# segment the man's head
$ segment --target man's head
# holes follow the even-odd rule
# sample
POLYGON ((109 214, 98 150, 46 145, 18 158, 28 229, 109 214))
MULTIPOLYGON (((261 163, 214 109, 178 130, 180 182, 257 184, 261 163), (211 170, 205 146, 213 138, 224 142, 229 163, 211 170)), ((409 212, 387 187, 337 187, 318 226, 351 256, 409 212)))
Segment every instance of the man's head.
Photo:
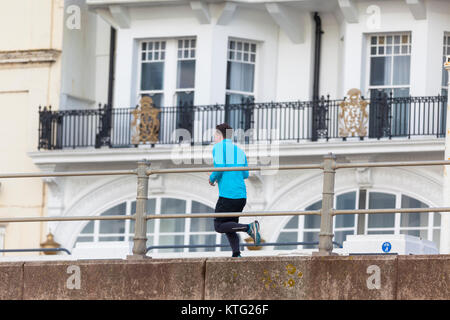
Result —
POLYGON ((231 139, 232 135, 232 129, 227 123, 223 123, 216 126, 215 139, 215 141, 216 143, 221 141, 224 139, 231 139))

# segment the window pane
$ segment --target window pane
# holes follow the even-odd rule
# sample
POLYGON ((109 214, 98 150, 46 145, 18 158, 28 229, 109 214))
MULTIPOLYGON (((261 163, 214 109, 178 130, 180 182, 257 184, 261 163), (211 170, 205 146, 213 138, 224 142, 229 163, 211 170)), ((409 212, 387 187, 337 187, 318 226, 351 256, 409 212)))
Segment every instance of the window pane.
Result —
MULTIPOLYGON (((311 242, 318 243, 319 239, 319 233, 317 232, 304 232, 303 235, 303 242, 311 242)), ((317 248, 318 246, 318 244, 309 244, 307 245, 303 245, 303 248, 306 249, 317 248)))
POLYGON ((371 235, 371 234, 375 235, 382 234, 394 234, 394 231, 392 230, 388 230, 384 231, 368 231, 367 234, 371 235))
POLYGON ((412 236, 419 237, 426 240, 428 239, 428 231, 426 230, 402 230, 401 229, 400 234, 404 234, 412 236))
MULTIPOLYGON (((278 243, 297 242, 298 242, 298 236, 297 232, 281 232, 278 237, 276 242, 278 243)), ((286 246, 281 245, 279 246, 275 246, 274 249, 277 250, 292 250, 297 248, 297 246, 291 245, 284 245, 286 246)))
POLYGON ((299 227, 299 220, 298 216, 295 216, 291 218, 285 226, 284 229, 298 229, 299 227))
MULTIPOLYGON (((183 245, 184 243, 184 236, 160 235, 159 240, 159 245, 167 245, 171 246, 176 245, 183 245)), ((160 252, 181 252, 185 249, 181 248, 178 248, 174 249, 159 249, 160 252)))
POLYGON ((438 250, 440 246, 440 230, 434 230, 433 233, 433 241, 437 246, 438 250))
POLYGON ((403 97, 408 97, 409 95, 409 88, 395 88, 393 91, 393 96, 394 98, 403 97))
POLYGON ((81 232, 81 234, 90 234, 94 233, 94 225, 95 221, 90 221, 83 229, 81 232))
POLYGON ((395 56, 394 59, 393 81, 393 85, 409 85, 410 81, 410 56, 395 56))
MULTIPOLYGON (((100 233, 124 233, 125 231, 125 221, 123 220, 106 220, 104 221, 100 221, 100 233)), ((107 210, 101 214, 102 216, 117 215, 125 215, 126 211, 126 204, 125 202, 107 210)), ((110 240, 113 241, 120 241, 118 240, 110 240)))
MULTIPOLYGON (((304 218, 304 228, 307 229, 311 229, 320 228, 320 216, 318 215, 305 215, 304 218)), ((322 206, 322 202, 321 200, 305 208, 305 212, 306 211, 320 210, 322 206)))
POLYGON ((82 236, 78 237, 76 242, 78 243, 79 242, 93 242, 94 240, 95 239, 91 236, 92 237, 83 237, 85 236, 81 237, 82 236))
POLYGON ((151 63, 142 63, 141 82, 141 90, 163 90, 163 82, 164 62, 153 62, 151 63))
MULTIPOLYGON (((336 208, 337 210, 341 210, 350 209, 350 210, 355 209, 356 193, 357 192, 350 192, 337 196, 336 201, 336 208)), ((337 228, 346 227, 353 227, 355 223, 355 215, 353 214, 351 215, 337 215, 335 219, 336 219, 335 227, 337 228)))
POLYGON ((390 79, 391 63, 391 57, 371 57, 370 76, 370 85, 390 85, 391 83, 390 79))
POLYGON ((177 106, 193 106, 194 102, 194 92, 179 92, 176 94, 177 100, 177 106))
MULTIPOLYGON (((165 214, 186 213, 186 201, 178 199, 170 198, 161 198, 161 214, 165 214)), ((160 224, 160 232, 184 232, 185 221, 184 219, 161 219, 160 224)))
MULTIPOLYGON (((369 209, 395 208, 395 195, 383 193, 373 192, 369 192, 369 209)), ((394 227, 395 214, 368 214, 368 228, 389 228, 394 227)))
MULTIPOLYGON (((401 213, 401 227, 424 227, 428 226, 428 219, 429 213, 401 213)), ((402 194, 402 208, 427 208, 428 206, 422 202, 416 199, 407 196, 402 194)))
POLYGON ((177 88, 194 88, 195 86, 195 60, 179 60, 178 63, 177 85, 177 88))
MULTIPOLYGON (((156 199, 148 199, 147 202, 147 214, 156 214, 156 208, 155 210, 156 204, 156 199)), ((151 219, 147 221, 147 233, 154 233, 154 228, 155 220, 151 219)), ((134 215, 136 212, 136 201, 131 202, 131 215, 134 215)), ((134 220, 130 220, 130 233, 134 233, 134 226, 135 222, 134 220)))
POLYGON ((99 236, 99 241, 124 241, 124 236, 99 236))
MULTIPOLYGON (((209 218, 194 218, 192 219, 191 220, 190 231, 192 232, 205 231, 215 231, 214 226, 213 219, 209 218)), ((208 206, 196 201, 192 201, 192 213, 210 213, 214 212, 214 209, 208 206)))
POLYGON ((434 213, 434 220, 433 225, 436 227, 440 227, 441 225, 441 214, 439 213, 434 213))
POLYGON ((344 241, 346 241, 347 234, 348 235, 353 235, 354 233, 354 231, 350 230, 348 231, 336 231, 334 236, 333 241, 338 243, 342 246, 344 241))
POLYGON ((233 90, 247 92, 253 92, 254 82, 254 65, 245 63, 228 61, 227 74, 227 90, 233 90))
MULTIPOLYGON (((190 238, 190 245, 214 245, 216 240, 216 235, 214 234, 212 235, 191 235, 190 238)), ((211 251, 215 251, 216 247, 210 247, 208 248, 189 248, 189 252, 203 252, 207 251, 207 252, 211 251)))
MULTIPOLYGON (((253 97, 249 95, 233 94, 227 94, 226 97, 226 103, 227 105, 232 104, 241 104, 246 103, 247 99, 251 99, 253 97)), ((234 111, 242 111, 240 110, 231 110, 234 111)), ((234 128, 232 125, 230 126, 233 128, 234 128)))

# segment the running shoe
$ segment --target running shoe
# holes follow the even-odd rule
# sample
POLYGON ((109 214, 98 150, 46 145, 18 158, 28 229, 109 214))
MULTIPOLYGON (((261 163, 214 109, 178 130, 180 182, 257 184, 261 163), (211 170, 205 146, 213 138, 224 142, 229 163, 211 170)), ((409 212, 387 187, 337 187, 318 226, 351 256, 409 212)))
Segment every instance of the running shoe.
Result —
POLYGON ((248 225, 249 227, 247 232, 250 237, 253 238, 255 245, 259 245, 261 239, 259 231, 260 230, 259 223, 258 221, 253 221, 255 222, 251 223, 248 225))

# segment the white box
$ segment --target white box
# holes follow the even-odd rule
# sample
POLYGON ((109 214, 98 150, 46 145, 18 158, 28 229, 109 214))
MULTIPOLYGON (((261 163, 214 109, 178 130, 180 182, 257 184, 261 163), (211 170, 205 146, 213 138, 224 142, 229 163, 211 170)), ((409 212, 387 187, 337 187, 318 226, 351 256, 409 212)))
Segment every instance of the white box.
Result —
POLYGON ((347 254, 398 254, 402 255, 421 254, 438 254, 439 252, 435 243, 416 237, 408 235, 396 235, 384 234, 382 235, 348 235, 346 240, 343 244, 343 251, 347 254))
POLYGON ((99 242, 95 243, 89 242, 81 242, 77 243, 75 247, 72 251, 72 255, 79 259, 126 259, 127 255, 132 254, 132 248, 133 242, 113 241, 110 242, 99 242))

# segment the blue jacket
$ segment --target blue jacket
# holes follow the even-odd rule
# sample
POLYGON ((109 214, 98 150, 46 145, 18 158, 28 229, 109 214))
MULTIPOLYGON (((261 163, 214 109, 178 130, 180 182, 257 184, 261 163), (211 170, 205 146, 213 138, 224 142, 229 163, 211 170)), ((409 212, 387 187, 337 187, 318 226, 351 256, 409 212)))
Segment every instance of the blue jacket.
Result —
MULTIPOLYGON (((213 172, 210 176, 210 181, 213 182, 218 181, 219 193, 220 197, 235 199, 245 198, 247 197, 244 179, 247 179, 249 175, 249 171, 224 171, 222 172, 213 172)), ((213 146, 213 152, 214 167, 241 167, 248 166, 246 156, 243 150, 231 142, 231 139, 225 139, 213 146)))

